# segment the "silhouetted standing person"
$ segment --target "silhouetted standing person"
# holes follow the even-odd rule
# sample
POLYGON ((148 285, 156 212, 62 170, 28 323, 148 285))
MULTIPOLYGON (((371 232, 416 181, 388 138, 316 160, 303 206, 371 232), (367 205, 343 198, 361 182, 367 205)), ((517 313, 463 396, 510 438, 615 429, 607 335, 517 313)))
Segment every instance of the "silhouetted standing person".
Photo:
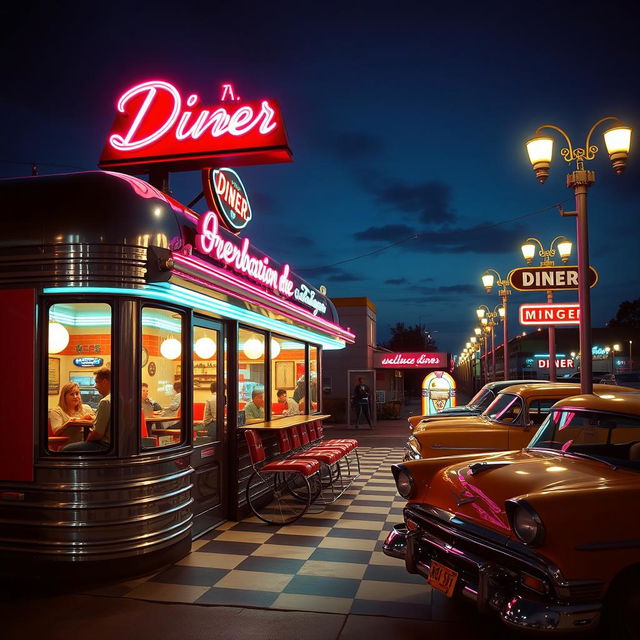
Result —
POLYGON ((353 393, 353 400, 355 408, 357 412, 355 426, 358 428, 361 417, 365 417, 370 427, 372 427, 372 424, 370 414, 370 389, 364 382, 362 377, 358 377, 358 383, 355 387, 353 393))

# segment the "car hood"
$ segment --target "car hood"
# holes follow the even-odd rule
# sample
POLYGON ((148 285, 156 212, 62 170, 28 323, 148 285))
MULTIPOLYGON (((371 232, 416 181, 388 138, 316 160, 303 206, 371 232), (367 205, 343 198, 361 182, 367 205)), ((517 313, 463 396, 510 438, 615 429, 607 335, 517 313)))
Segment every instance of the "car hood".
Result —
POLYGON ((511 498, 524 497, 529 499, 533 496, 544 494, 546 499, 555 492, 562 493, 578 491, 582 489, 594 489, 606 483, 608 487, 617 482, 628 482, 627 473, 616 473, 617 479, 607 472, 610 467, 604 463, 541 450, 526 449, 521 451, 513 451, 486 459, 480 458, 471 463, 455 464, 445 468, 435 475, 427 492, 415 501, 424 502, 456 514, 466 519, 509 536, 511 532, 505 508, 505 501, 511 498))
POLYGON ((457 429, 473 426, 478 426, 489 425, 492 423, 487 419, 480 415, 454 415, 450 416, 434 416, 435 420, 428 418, 418 423, 414 429, 414 434, 427 431, 431 432, 434 429, 442 430, 457 429))

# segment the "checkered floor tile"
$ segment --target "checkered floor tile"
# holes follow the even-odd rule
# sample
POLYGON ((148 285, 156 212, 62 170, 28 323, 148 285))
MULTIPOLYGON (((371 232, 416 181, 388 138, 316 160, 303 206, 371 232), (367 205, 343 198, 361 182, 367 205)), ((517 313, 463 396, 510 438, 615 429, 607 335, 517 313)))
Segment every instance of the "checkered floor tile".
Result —
POLYGON ((403 460, 402 448, 360 448, 361 474, 342 498, 318 513, 309 513, 291 525, 276 527, 265 524, 253 516, 239 522, 227 522, 194 543, 190 554, 172 566, 143 579, 111 586, 108 593, 122 597, 187 603, 247 606, 322 612, 388 615, 398 617, 427 618, 430 611, 431 591, 422 578, 407 573, 402 561, 384 556, 381 545, 393 524, 399 522, 405 501, 397 494, 389 465, 403 460))

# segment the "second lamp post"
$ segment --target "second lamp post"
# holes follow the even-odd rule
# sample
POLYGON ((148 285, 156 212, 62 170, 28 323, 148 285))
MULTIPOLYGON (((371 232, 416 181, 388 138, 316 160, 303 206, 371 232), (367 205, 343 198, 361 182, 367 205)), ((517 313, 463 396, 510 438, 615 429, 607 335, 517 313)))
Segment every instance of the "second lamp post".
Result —
MULTIPOLYGON (((557 249, 563 263, 566 263, 571 253, 572 243, 564 236, 560 235, 555 237, 551 242, 549 248, 545 250, 543 245, 538 239, 533 237, 527 238, 521 247, 523 256, 528 264, 531 264, 537 248, 539 247, 538 255, 541 257, 540 267, 547 267, 554 266, 554 258, 557 249)), ((555 382, 557 378, 556 375, 556 354, 555 327, 551 325, 548 327, 549 355, 549 380, 555 382)), ((547 290, 547 303, 551 304, 553 301, 553 290, 547 290)))
POLYGON ((482 277, 482 281, 487 293, 490 293, 495 281, 501 288, 498 293, 502 300, 503 313, 501 315, 503 318, 503 353, 504 365, 503 380, 507 380, 509 376, 508 333, 508 325, 507 306, 508 296, 512 293, 508 286, 510 281, 502 279, 498 272, 493 269, 488 269, 482 277))

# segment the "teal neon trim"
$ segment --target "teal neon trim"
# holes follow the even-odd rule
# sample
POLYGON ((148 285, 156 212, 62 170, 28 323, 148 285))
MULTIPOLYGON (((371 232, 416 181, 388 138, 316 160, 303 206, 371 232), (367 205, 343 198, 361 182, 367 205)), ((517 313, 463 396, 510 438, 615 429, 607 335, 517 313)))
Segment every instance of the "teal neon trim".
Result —
POLYGON ((199 293, 191 291, 170 283, 154 283, 138 289, 103 287, 66 287, 44 288, 44 294, 75 294, 82 293, 128 295, 138 297, 145 297, 171 303, 182 304, 190 308, 206 310, 235 320, 308 342, 312 342, 320 345, 327 350, 336 350, 345 348, 344 341, 275 320, 245 309, 239 308, 222 301, 214 299, 199 293))

